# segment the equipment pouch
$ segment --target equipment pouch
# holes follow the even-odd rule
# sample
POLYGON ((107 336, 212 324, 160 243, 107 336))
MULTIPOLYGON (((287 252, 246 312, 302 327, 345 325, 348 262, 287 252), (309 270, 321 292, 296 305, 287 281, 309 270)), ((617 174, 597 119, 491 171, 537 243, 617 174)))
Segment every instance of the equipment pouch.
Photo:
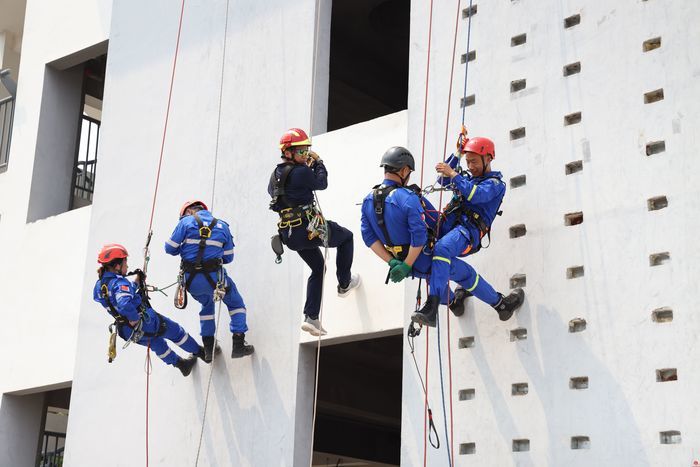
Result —
POLYGON ((276 256, 275 263, 279 265, 282 261, 282 255, 284 251, 283 243, 280 235, 278 234, 271 237, 271 247, 276 256))

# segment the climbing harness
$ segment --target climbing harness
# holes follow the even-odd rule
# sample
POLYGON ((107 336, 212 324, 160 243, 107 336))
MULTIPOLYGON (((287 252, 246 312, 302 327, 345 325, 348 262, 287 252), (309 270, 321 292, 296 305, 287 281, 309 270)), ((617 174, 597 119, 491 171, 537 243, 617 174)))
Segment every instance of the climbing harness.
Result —
MULTIPOLYGON (((186 295, 194 279, 197 275, 202 274, 213 289, 213 298, 215 302, 221 300, 226 293, 226 285, 225 276, 223 272, 223 261, 219 258, 203 261, 204 253, 207 246, 224 247, 222 242, 211 240, 211 235, 219 220, 214 217, 208 225, 205 225, 197 212, 192 215, 197 223, 199 236, 197 257, 194 262, 189 262, 182 259, 178 280, 181 285, 184 280, 184 287, 179 287, 178 294, 186 295), (214 271, 218 274, 216 282, 211 276, 214 271), (186 280, 184 278, 185 274, 189 275, 186 280)), ((180 301, 176 295, 176 308, 181 302, 186 307, 186 298, 180 301)))

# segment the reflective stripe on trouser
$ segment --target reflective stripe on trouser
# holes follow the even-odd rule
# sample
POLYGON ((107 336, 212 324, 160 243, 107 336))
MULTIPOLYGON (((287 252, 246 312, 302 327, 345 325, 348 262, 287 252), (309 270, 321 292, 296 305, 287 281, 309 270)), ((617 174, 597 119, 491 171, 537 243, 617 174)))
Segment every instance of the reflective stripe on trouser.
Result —
MULTIPOLYGON (((217 306, 213 300, 213 290, 203 273, 198 275, 193 279, 189 288, 189 292, 195 300, 199 302, 202 306, 199 313, 200 319, 200 336, 215 336, 215 315, 217 306)), ((230 277, 226 276, 226 282, 228 290, 223 300, 225 307, 229 310, 246 309, 245 304, 234 283, 230 277)), ((230 314, 230 322, 229 327, 231 332, 236 333, 245 333, 248 329, 246 322, 246 313, 230 314)), ((215 282, 217 279, 217 273, 213 271, 210 275, 215 282)))
POLYGON ((481 300, 491 305, 496 304, 500 298, 497 293, 485 279, 477 274, 475 269, 457 257, 471 244, 469 232, 463 226, 457 226, 440 239, 435 245, 430 280, 430 295, 438 295, 444 303, 449 288, 448 283, 449 279, 457 282, 465 289, 481 300))
POLYGON ((184 350, 189 353, 197 353, 199 350, 199 345, 192 337, 188 335, 180 325, 166 317, 161 315, 161 319, 166 323, 166 330, 164 334, 158 337, 150 338, 144 337, 138 343, 147 347, 149 340, 153 352, 167 364, 172 365, 176 363, 180 358, 176 353, 171 350, 165 339, 175 343, 184 350))

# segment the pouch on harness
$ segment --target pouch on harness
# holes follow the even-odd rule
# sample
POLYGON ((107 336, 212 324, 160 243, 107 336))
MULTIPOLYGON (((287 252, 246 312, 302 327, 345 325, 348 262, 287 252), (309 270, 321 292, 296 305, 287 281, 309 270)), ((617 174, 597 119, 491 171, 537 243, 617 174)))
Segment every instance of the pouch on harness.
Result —
MULTIPOLYGON (((468 228, 470 226, 464 224, 463 218, 466 218, 466 222, 475 227, 480 233, 479 243, 473 249, 471 245, 462 253, 461 257, 473 254, 477 252, 482 248, 488 248, 491 242, 490 233, 491 228, 484 220, 480 214, 468 208, 462 193, 455 190, 454 195, 450 202, 445 207, 443 213, 446 215, 451 214, 455 214, 457 218, 456 222, 468 228), (489 242, 486 246, 482 246, 483 237, 487 237, 489 242)), ((496 177, 487 177, 475 183, 477 185, 488 180, 496 180, 500 183, 503 183, 502 180, 496 177)), ((496 211, 497 216, 503 215, 500 209, 502 202, 502 198, 496 211)))
POLYGON ((219 258, 203 261, 204 252, 213 230, 217 224, 218 219, 213 218, 209 225, 205 225, 197 213, 192 214, 197 222, 199 237, 198 250, 196 258, 194 262, 190 262, 183 260, 181 262, 180 272, 178 276, 178 286, 175 297, 175 304, 176 308, 181 309, 185 308, 187 304, 186 294, 190 287, 195 277, 202 273, 214 291, 214 300, 220 300, 225 292, 225 288, 221 294, 223 281, 222 260, 219 258), (218 275, 217 281, 213 280, 210 274, 217 271, 218 275), (185 274, 189 275, 185 281, 185 274))

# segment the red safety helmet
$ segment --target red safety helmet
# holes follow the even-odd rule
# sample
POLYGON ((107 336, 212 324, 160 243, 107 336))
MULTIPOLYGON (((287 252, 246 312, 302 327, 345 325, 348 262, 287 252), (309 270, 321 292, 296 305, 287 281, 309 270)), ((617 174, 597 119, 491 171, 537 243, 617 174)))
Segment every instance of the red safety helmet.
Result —
POLYGON ((199 200, 187 200, 182 206, 179 214, 181 219, 185 214, 185 211, 189 208, 196 205, 201 205, 204 210, 208 210, 207 206, 203 201, 199 200))
POLYGON ((103 246, 98 255, 98 259, 97 259, 100 264, 107 264, 116 259, 123 259, 128 257, 128 253, 125 247, 119 244, 108 244, 103 246))
POLYGON ((463 146, 463 152, 472 152, 477 154, 481 156, 491 155, 492 159, 495 159, 495 147, 494 143, 490 139, 483 137, 475 137, 469 139, 463 146))
POLYGON ((280 139, 279 146, 283 152, 289 148, 295 146, 311 146, 311 140, 305 131, 299 128, 291 128, 284 133, 280 139))

